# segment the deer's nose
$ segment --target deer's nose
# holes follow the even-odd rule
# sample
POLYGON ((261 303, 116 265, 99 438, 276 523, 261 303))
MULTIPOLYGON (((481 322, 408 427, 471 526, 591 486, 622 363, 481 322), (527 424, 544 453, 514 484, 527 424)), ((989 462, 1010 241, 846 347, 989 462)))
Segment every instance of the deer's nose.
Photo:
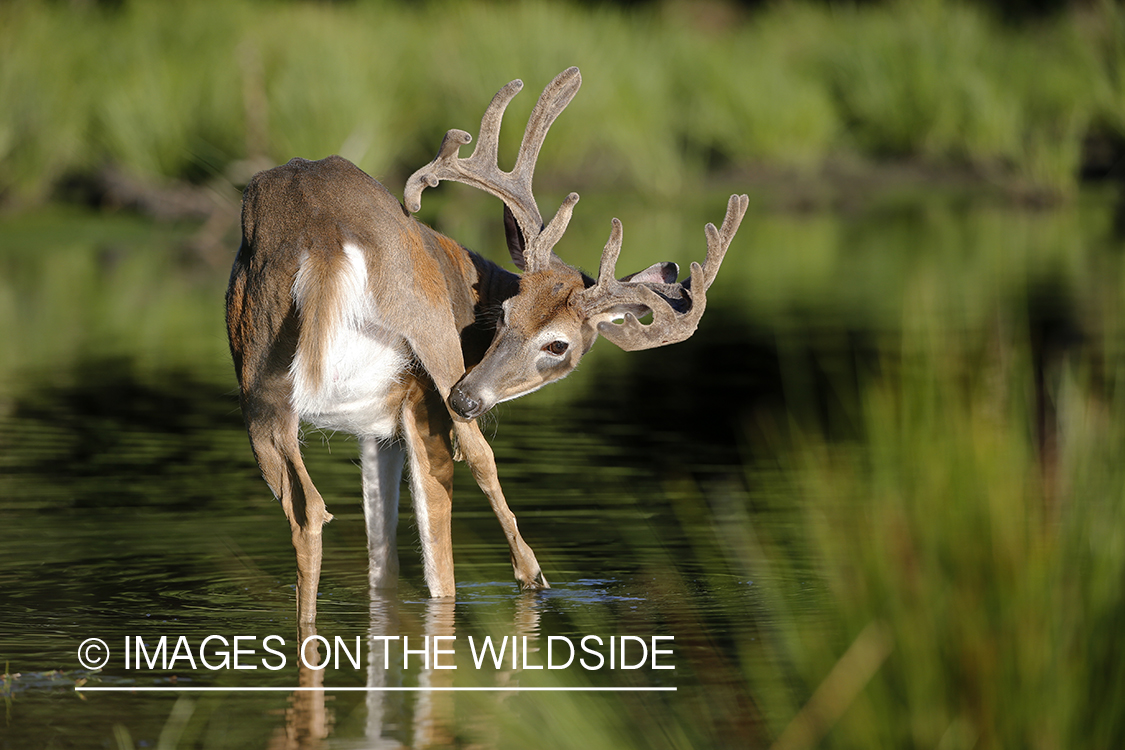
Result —
POLYGON ((449 406, 455 413, 465 419, 470 420, 476 418, 483 411, 481 401, 475 397, 466 392, 460 385, 456 385, 451 391, 449 398, 449 406))

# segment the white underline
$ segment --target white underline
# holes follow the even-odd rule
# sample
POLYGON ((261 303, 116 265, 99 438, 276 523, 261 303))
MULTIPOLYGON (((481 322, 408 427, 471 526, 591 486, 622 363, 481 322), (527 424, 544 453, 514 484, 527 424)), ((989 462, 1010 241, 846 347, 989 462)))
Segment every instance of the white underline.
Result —
POLYGON ((75 692, 281 692, 310 692, 315 691, 348 692, 673 692, 677 691, 677 687, 463 687, 285 687, 262 686, 258 687, 184 686, 75 686, 75 692))

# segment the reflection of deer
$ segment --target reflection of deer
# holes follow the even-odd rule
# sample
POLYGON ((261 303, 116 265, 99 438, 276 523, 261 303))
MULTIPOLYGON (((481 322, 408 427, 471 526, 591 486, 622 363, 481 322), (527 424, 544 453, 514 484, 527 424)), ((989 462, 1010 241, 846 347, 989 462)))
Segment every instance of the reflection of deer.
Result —
POLYGON ((746 196, 732 196, 721 231, 708 224, 706 264, 692 264, 692 277, 676 284, 677 265, 663 262, 618 281, 612 277, 623 234, 615 218, 596 282, 560 260, 551 250, 566 228, 578 196, 570 193, 549 224, 544 225, 531 191, 534 168, 545 134, 580 86, 578 68, 570 68, 548 84, 531 115, 513 171, 501 172, 496 163, 500 123, 506 106, 523 85, 515 80, 497 93, 482 119, 479 144, 468 159, 457 158, 458 147, 472 139, 465 131, 449 130, 434 161, 407 180, 405 207, 369 176, 338 156, 315 162, 297 160, 257 175, 244 190, 242 244, 233 267, 227 298, 228 332, 250 439, 262 473, 288 515, 298 562, 298 620, 314 622, 322 554, 321 529, 331 517, 301 461, 298 421, 359 436, 372 586, 394 587, 398 568, 395 536, 399 485, 404 459, 409 462, 426 582, 433 597, 453 596, 454 582, 450 528, 453 438, 506 533, 517 582, 525 589, 548 587, 534 554, 521 537, 498 481, 494 457, 475 420, 498 402, 519 397, 570 373, 600 334, 628 351, 660 346, 689 338, 705 309, 705 296, 748 205, 746 196), (509 251, 522 276, 506 271, 414 220, 422 190, 444 179, 471 184, 504 200, 509 251), (654 320, 646 326, 636 319, 650 312, 654 320))
MULTIPOLYGON (((335 736, 335 717, 326 696, 324 688, 325 670, 313 670, 305 664, 321 664, 324 659, 314 638, 306 641, 304 662, 298 662, 298 684, 302 689, 291 693, 283 724, 275 728, 268 750, 320 750, 325 747, 388 750, 406 747, 396 736, 409 735, 410 747, 451 746, 458 735, 453 688, 455 670, 440 667, 413 652, 408 671, 404 665, 402 635, 409 635, 412 649, 439 636, 455 636, 455 602, 451 597, 427 600, 421 623, 402 617, 399 601, 373 588, 370 592, 370 625, 367 638, 366 711, 362 741, 335 736), (416 697, 407 700, 401 692, 409 681, 407 674, 417 674, 416 697)), ((512 627, 515 637, 533 641, 539 636, 538 599, 526 593, 516 598, 512 627)), ((494 675, 498 687, 517 686, 519 670, 502 669, 494 675)), ((484 720, 472 729, 484 732, 484 745, 497 744, 489 733, 499 730, 484 720)), ((314 624, 299 627, 301 642, 317 634, 314 624)), ((497 698, 496 711, 511 693, 503 689, 497 698)), ((441 663, 447 667, 452 663, 452 657, 442 654, 441 663)))

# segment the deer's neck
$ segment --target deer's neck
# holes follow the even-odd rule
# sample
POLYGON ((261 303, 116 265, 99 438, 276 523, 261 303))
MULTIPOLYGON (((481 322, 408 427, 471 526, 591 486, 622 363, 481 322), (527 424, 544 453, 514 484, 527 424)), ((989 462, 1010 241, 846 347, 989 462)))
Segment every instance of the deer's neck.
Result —
POLYGON ((474 286, 475 300, 475 308, 479 312, 495 311, 499 316, 499 309, 503 302, 518 293, 520 277, 472 251, 466 250, 469 255, 477 273, 477 280, 474 286))
POLYGON ((439 265, 446 271, 449 299, 456 324, 461 332, 462 347, 466 365, 471 366, 477 363, 487 350, 495 335, 498 323, 502 316, 501 303, 519 292, 519 276, 442 235, 431 230, 434 242, 429 245, 440 249, 435 253, 439 258, 439 265))

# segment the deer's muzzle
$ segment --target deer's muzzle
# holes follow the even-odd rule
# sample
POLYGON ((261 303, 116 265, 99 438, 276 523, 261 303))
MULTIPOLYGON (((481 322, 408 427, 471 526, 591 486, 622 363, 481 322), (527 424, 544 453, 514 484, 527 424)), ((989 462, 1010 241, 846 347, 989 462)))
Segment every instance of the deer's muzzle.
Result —
POLYGON ((473 420, 488 410, 483 401, 466 391, 459 383, 451 389, 448 404, 451 410, 458 416, 466 420, 473 420))

